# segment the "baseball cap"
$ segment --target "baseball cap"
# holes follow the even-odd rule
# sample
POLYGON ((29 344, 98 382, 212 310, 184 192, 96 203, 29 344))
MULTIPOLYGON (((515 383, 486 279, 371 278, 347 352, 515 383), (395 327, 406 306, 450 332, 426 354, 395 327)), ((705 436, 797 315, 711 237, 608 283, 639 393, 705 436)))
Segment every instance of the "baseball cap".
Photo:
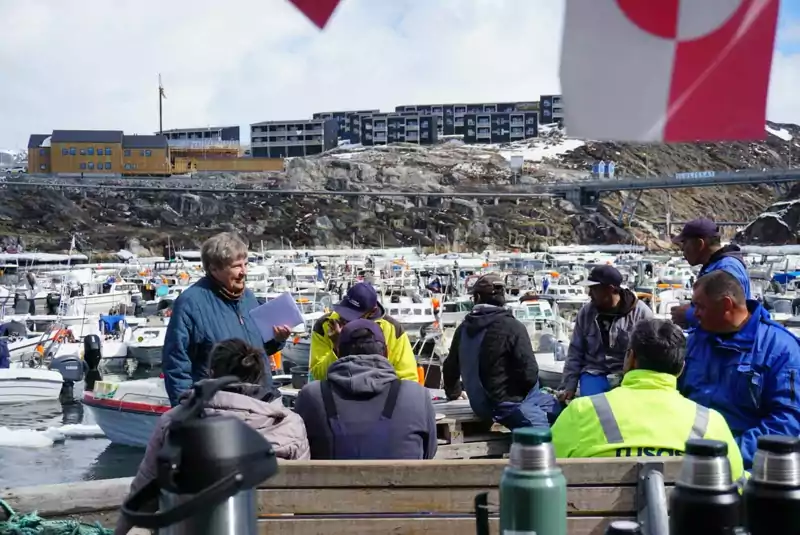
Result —
POLYGON ((504 293, 505 283, 505 277, 497 273, 489 273, 480 277, 473 286, 472 293, 475 294, 475 293, 488 296, 497 294, 498 293, 504 293))
POLYGON ((334 311, 343 319, 348 322, 361 318, 376 307, 378 302, 376 290, 369 284, 364 282, 360 282, 352 286, 347 292, 342 301, 333 306, 334 311))
POLYGON ((377 342, 385 344, 385 337, 379 325, 373 321, 365 319, 357 319, 347 323, 343 328, 339 336, 338 343, 340 347, 344 347, 356 341, 367 342, 377 342))
POLYGON ((609 265, 601 265, 592 269, 587 280, 579 282, 583 286, 605 285, 609 286, 620 287, 622 283, 622 275, 617 269, 609 265))
POLYGON ((715 222, 707 218, 700 218, 687 222, 684 226, 680 234, 672 239, 672 243, 681 243, 687 239, 696 238, 705 238, 705 239, 719 236, 719 229, 715 222))

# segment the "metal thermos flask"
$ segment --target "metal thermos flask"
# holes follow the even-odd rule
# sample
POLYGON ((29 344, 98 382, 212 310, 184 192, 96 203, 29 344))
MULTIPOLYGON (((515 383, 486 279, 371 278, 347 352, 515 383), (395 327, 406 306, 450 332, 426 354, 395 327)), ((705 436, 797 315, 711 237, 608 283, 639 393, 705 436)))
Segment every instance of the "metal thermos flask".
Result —
POLYGON ((641 535, 642 531, 640 526, 637 522, 628 520, 618 520, 610 523, 605 532, 605 535, 641 535))
POLYGON ((791 535, 800 533, 800 439, 795 437, 773 436, 759 437, 750 478, 746 484, 743 495, 745 520, 745 526, 751 535, 776 534, 791 535))
POLYGON ((727 457, 728 449, 726 442, 713 440, 693 439, 686 442, 685 454, 679 475, 670 498, 670 509, 669 530, 671 535, 725 535, 738 533, 741 526, 741 501, 736 484, 732 481, 730 464, 727 457))
POLYGON ((512 445, 510 452, 510 462, 503 472, 500 485, 500 521, 501 535, 513 534, 566 535, 567 531, 567 482, 561 470, 556 463, 552 442, 551 432, 549 428, 521 428, 513 431, 512 445))

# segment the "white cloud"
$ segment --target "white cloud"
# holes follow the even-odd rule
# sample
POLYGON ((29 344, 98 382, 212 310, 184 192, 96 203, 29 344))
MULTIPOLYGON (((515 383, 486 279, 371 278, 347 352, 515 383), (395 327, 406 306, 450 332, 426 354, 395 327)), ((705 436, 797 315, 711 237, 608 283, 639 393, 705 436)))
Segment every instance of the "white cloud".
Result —
MULTIPOLYGON (((162 72, 167 98, 164 113, 164 128, 240 123, 246 138, 248 123, 265 120, 303 118, 316 111, 369 108, 388 110, 399 104, 495 100, 532 100, 543 94, 559 91, 558 66, 563 1, 551 0, 343 0, 324 32, 314 27, 286 0, 59 0, 0 0, 0 142, 1 147, 23 147, 30 133, 45 133, 57 128, 106 128, 145 133, 157 130, 157 74, 162 72)), ((800 122, 800 104, 794 94, 800 74, 800 56, 775 56, 770 106, 770 119, 800 122)))

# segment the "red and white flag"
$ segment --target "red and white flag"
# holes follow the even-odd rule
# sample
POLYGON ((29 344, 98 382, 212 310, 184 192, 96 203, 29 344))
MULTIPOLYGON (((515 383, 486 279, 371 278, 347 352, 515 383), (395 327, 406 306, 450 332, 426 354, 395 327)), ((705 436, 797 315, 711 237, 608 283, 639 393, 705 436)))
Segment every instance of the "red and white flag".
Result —
POLYGON ((561 82, 567 131, 570 136, 600 140, 667 142, 716 141, 764 138, 767 97, 780 0, 567 0, 565 28, 562 47, 561 82))
POLYGON ((341 0, 290 0, 300 11, 320 29, 324 28, 340 1, 341 0))

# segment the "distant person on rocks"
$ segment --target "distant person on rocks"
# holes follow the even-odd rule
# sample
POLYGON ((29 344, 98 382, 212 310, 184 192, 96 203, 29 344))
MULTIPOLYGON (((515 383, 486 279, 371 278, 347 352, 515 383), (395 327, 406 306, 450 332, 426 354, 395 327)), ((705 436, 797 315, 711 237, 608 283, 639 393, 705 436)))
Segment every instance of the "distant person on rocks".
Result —
MULTIPOLYGON (((673 243, 680 246, 687 261, 692 266, 701 265, 698 279, 711 272, 718 270, 722 270, 734 276, 739 282, 744 290, 746 300, 752 299, 749 275, 740 248, 733 243, 722 247, 718 226, 712 220, 705 218, 699 218, 686 223, 680 234, 673 239, 673 243)), ((695 317, 694 308, 690 303, 682 306, 672 308, 671 313, 673 322, 685 328, 698 326, 698 322, 695 317)))
MULTIPOLYGON (((208 377, 208 356, 213 345, 224 340, 235 338, 243 340, 253 347, 263 348, 266 353, 265 358, 281 350, 290 333, 290 327, 282 326, 274 328, 274 338, 265 343, 249 312, 260 305, 253 292, 245 287, 248 247, 237 234, 225 232, 212 237, 201 246, 201 258, 206 275, 182 293, 174 302, 163 348, 162 363, 166 391, 172 405, 177 405, 182 394, 189 389, 194 382, 208 377)), ((263 375, 263 387, 272 388, 272 378, 270 372, 263 375)))

